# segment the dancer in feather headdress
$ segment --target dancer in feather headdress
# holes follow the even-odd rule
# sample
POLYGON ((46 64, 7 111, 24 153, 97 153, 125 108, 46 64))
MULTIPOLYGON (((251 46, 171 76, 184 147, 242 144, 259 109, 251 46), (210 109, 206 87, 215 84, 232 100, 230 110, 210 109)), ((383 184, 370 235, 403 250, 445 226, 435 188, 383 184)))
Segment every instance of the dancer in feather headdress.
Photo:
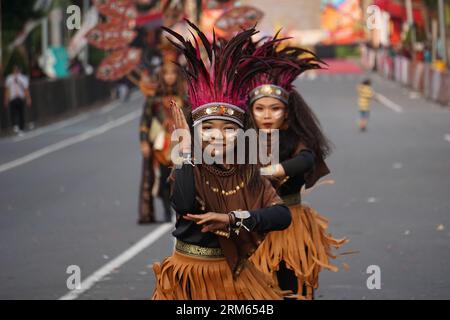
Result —
POLYGON ((200 45, 187 40, 171 30, 165 29, 175 38, 174 44, 185 56, 187 63, 182 69, 187 78, 190 105, 192 109, 187 121, 181 109, 174 105, 175 128, 184 130, 185 135, 180 145, 182 165, 174 169, 171 176, 172 186, 171 198, 173 207, 177 213, 176 229, 173 233, 177 240, 175 252, 161 263, 155 263, 156 286, 153 299, 282 299, 282 293, 273 283, 271 279, 258 270, 248 260, 268 232, 286 229, 291 222, 290 211, 283 204, 268 180, 261 177, 256 165, 232 163, 218 160, 211 164, 205 164, 206 160, 192 157, 192 150, 198 147, 203 151, 214 145, 213 158, 223 160, 230 151, 234 150, 239 129, 247 129, 248 123, 246 108, 249 80, 258 73, 267 70, 268 66, 259 60, 246 57, 251 36, 255 34, 255 29, 242 31, 227 42, 218 43, 215 38, 211 44, 195 25, 189 24, 195 30, 207 58, 202 60, 200 45), (211 135, 214 130, 219 132, 223 139, 211 135), (194 134, 194 148, 190 142, 194 134))
POLYGON ((330 144, 322 131, 317 118, 293 85, 294 80, 304 71, 321 68, 322 61, 309 51, 298 47, 289 47, 279 50, 275 47, 259 47, 257 43, 253 48, 254 51, 263 50, 267 61, 288 60, 297 67, 288 64, 272 63, 277 65, 268 72, 253 79, 252 89, 249 95, 250 112, 256 127, 269 133, 273 130, 278 130, 280 156, 279 163, 261 168, 261 174, 270 177, 278 193, 289 207, 292 215, 292 224, 286 230, 270 233, 253 256, 251 260, 260 270, 274 278, 283 290, 290 290, 296 293, 295 298, 302 299, 312 299, 314 291, 318 286, 318 276, 323 267, 336 272, 338 267, 330 264, 330 259, 335 257, 332 252, 332 247, 339 247, 345 243, 346 239, 338 240, 326 232, 328 221, 313 209, 301 204, 301 188, 312 188, 320 178, 328 174, 329 170, 324 161, 330 150, 330 144))
POLYGON ((170 206, 169 191, 166 181, 170 172, 172 147, 171 138, 174 121, 172 115, 170 102, 175 99, 179 106, 186 106, 185 81, 179 69, 174 63, 178 57, 177 53, 170 47, 162 47, 163 57, 163 63, 158 74, 154 94, 147 97, 140 123, 140 134, 141 152, 143 156, 142 174, 139 197, 139 218, 138 223, 143 224, 152 223, 156 222, 153 204, 153 197, 160 197, 162 201, 164 212, 164 220, 169 223, 172 219, 170 206))

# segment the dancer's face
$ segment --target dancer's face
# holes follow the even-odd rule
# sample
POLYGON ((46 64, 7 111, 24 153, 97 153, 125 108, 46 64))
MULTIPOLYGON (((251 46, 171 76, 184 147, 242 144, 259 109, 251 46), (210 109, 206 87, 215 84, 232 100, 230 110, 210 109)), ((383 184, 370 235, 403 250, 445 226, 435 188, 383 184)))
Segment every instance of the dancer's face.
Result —
POLYGON ((170 87, 175 85, 177 80, 177 73, 175 68, 171 66, 170 67, 164 68, 163 71, 163 79, 166 85, 170 87))
POLYGON ((210 120, 202 122, 199 127, 201 131, 200 136, 202 139, 202 145, 203 151, 208 145, 210 148, 214 148, 213 156, 219 156, 232 149, 235 145, 235 140, 237 136, 239 127, 238 125, 232 122, 224 120, 210 120))
POLYGON ((279 100, 271 97, 264 97, 255 101, 252 106, 252 114, 255 121, 256 126, 260 129, 268 130, 275 129, 280 129, 283 125, 287 117, 287 109, 285 104, 279 100))

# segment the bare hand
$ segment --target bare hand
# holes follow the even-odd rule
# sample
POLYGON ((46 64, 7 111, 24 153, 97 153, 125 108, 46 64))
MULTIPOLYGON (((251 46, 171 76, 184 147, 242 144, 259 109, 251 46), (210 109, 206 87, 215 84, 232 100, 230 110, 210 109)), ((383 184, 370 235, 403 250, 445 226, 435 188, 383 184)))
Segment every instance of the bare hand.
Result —
POLYGON ((184 131, 180 148, 183 153, 187 153, 191 151, 191 139, 190 130, 183 112, 181 108, 176 104, 175 100, 171 100, 171 109, 174 121, 174 130, 180 129, 184 131))
POLYGON ((185 118, 184 114, 182 110, 177 104, 175 101, 176 100, 172 100, 170 101, 172 114, 174 119, 174 123, 175 129, 184 129, 189 131, 189 127, 185 118))
POLYGON ((275 165, 271 165, 264 167, 260 169, 261 175, 265 176, 270 179, 271 178, 282 178, 286 176, 286 174, 282 165, 281 164, 277 164, 275 165))
POLYGON ((211 232, 219 230, 227 230, 230 223, 229 215, 225 214, 212 212, 207 213, 198 215, 188 214, 183 218, 187 220, 197 222, 197 225, 202 225, 201 231, 205 233, 207 232, 211 232))

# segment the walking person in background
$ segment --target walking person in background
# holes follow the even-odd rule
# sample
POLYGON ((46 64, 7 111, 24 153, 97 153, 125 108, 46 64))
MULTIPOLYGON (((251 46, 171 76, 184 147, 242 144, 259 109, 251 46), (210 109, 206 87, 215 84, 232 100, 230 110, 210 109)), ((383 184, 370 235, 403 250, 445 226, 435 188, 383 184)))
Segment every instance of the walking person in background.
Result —
POLYGON ((360 116, 359 117, 359 125, 360 131, 366 131, 370 114, 370 101, 373 97, 373 90, 371 84, 371 79, 366 79, 360 84, 359 84, 357 88, 358 92, 358 103, 360 116))
POLYGON ((9 108, 14 133, 21 135, 25 127, 25 106, 31 107, 31 96, 29 90, 29 81, 27 77, 21 73, 20 69, 16 64, 13 68, 13 72, 6 79, 5 83, 4 104, 5 108, 9 108))
POLYGON ((178 67, 172 62, 177 60, 177 56, 176 52, 165 51, 164 62, 160 70, 154 92, 152 93, 145 89, 145 86, 140 85, 142 93, 148 92, 147 99, 141 119, 140 128, 140 135, 141 151, 143 158, 143 165, 139 201, 139 224, 156 223, 153 204, 153 197, 157 196, 161 198, 163 205, 166 223, 171 221, 171 214, 169 194, 169 190, 166 182, 169 176, 170 172, 169 168, 172 164, 170 159, 172 143, 171 142, 171 134, 173 130, 173 120, 170 103, 173 99, 180 106, 185 106, 186 103, 185 82, 178 67))

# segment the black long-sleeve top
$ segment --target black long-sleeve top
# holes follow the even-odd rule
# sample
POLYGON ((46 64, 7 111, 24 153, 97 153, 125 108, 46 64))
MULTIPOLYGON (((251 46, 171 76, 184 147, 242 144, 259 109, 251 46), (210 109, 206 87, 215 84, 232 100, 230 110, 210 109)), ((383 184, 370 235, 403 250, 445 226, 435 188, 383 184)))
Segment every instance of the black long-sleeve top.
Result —
MULTIPOLYGON (((171 200, 172 206, 179 216, 176 225, 176 230, 172 233, 176 238, 185 242, 205 247, 220 247, 217 236, 212 232, 204 233, 201 232, 201 227, 194 222, 183 219, 182 216, 188 213, 192 213, 197 214, 202 213, 196 199, 196 191, 194 175, 192 166, 184 164, 181 168, 175 170, 173 185, 171 195, 171 200)), ((271 231, 282 230, 288 227, 291 222, 291 217, 289 209, 285 205, 277 204, 270 207, 253 210, 249 210, 250 214, 250 218, 245 220, 245 225, 252 231, 263 233, 271 231)))
POLYGON ((304 149, 297 155, 280 163, 289 179, 283 184, 279 187, 277 191, 280 196, 285 196, 301 192, 301 189, 305 183, 305 174, 313 169, 315 162, 316 158, 314 152, 309 149, 304 149))

